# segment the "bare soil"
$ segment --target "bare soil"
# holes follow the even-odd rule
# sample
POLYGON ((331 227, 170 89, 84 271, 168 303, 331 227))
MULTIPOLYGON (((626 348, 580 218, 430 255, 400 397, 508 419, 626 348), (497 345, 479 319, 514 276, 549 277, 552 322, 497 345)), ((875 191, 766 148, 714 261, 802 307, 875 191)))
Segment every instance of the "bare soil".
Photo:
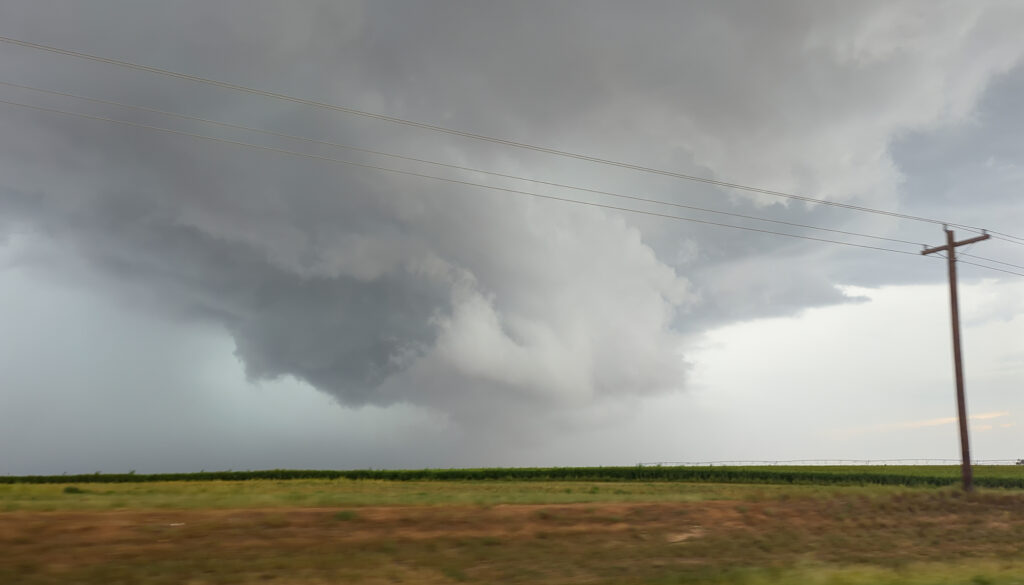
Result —
POLYGON ((0 583, 182 583, 275 582, 279 583, 374 582, 586 583, 698 581, 738 567, 784 567, 806 562, 898 566, 914 562, 966 562, 972 559, 1013 560, 1024 554, 1024 496, 991 494, 964 499, 944 491, 885 498, 794 499, 757 502, 724 501, 683 503, 305 508, 12 512, 0 514, 0 583))

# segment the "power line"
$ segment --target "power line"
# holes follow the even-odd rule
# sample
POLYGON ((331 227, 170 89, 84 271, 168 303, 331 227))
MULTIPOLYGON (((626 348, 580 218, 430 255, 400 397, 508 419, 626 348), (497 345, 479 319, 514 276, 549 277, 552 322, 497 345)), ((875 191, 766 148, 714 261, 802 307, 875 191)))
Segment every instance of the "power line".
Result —
MULTIPOLYGON (((966 261, 958 257, 954 260, 958 263, 970 265, 985 268, 991 270, 1019 276, 1024 276, 1024 273, 1019 273, 1012 271, 967 261, 966 261)), ((1008 264, 1007 263, 979 256, 961 253, 959 256, 968 256, 985 261, 1003 264, 1008 264)), ((949 258, 940 252, 938 252, 933 255, 923 256, 926 258, 930 258, 938 260, 946 260, 949 258)), ((1017 265, 1009 264, 1010 266, 1015 266, 1017 265)))
POLYGON ((551 200, 577 204, 617 211, 684 221, 701 224, 813 241, 914 256, 919 255, 914 252, 808 236, 715 222, 687 217, 578 200, 456 179, 440 177, 411 171, 390 168, 261 145, 203 135, 144 124, 26 104, 0 99, 0 103, 46 112, 112 123, 243 147, 292 156, 348 165, 356 167, 481 188, 551 200))
POLYGON ((944 224, 964 229, 980 232, 981 228, 913 215, 809 197, 768 189, 680 173, 562 150, 519 142, 361 110, 249 87, 116 59, 109 58, 16 39, 0 35, 1 42, 58 54, 209 85, 318 108, 330 110, 486 142, 633 170, 766 195, 803 201, 809 203, 833 206, 851 210, 934 224, 944 224))
POLYGON ((967 256, 985 261, 999 264, 1021 269, 1024 269, 1024 266, 1015 264, 992 259, 962 252, 958 255, 963 256, 967 256))
POLYGON ((644 202, 703 212, 833 233, 913 245, 925 245, 919 242, 804 224, 706 208, 667 201, 583 187, 502 173, 396 154, 282 133, 152 108, 35 87, 10 82, 0 81, 0 85, 26 90, 72 98, 80 100, 142 111, 224 127, 258 133, 291 140, 327 146, 463 171, 534 183, 612 197, 644 202))
POLYGON ((1024 239, 1013 236, 999 232, 992 232, 990 229, 990 233, 998 235, 991 236, 995 239, 1006 242, 1024 246, 1024 239))
MULTIPOLYGON (((666 201, 588 188, 485 170, 385 152, 277 132, 193 116, 185 114, 130 104, 30 86, 10 82, 0 81, 0 85, 37 92, 142 111, 224 127, 258 133, 296 141, 322 145, 458 170, 523 181, 596 194, 669 206, 715 214, 853 236, 916 245, 920 243, 905 240, 803 224, 705 208, 666 201)), ((988 262, 1024 269, 1023 266, 963 252, 959 255, 971 257, 988 262)), ((1000 270, 1012 274, 1018 274, 1012 271, 1000 270)), ((993 267, 984 266, 994 270, 999 270, 993 267)))
POLYGON ((1024 243, 1024 238, 992 230, 988 232, 999 235, 1015 240, 1019 241, 1020 243, 1024 243))
MULTIPOLYGON (((827 239, 710 221, 686 217, 572 199, 455 179, 434 176, 420 173, 345 160, 209 136, 143 124, 121 120, 20 103, 1 99, 0 103, 46 112, 107 122, 161 132, 292 156, 312 159, 445 182, 570 203, 624 212, 760 233, 886 252, 917 256, 914 252, 827 239)), ((1023 277, 1024 274, 1002 269, 959 260, 963 263, 1023 277)))
POLYGON ((958 263, 971 265, 1005 273, 1024 277, 1024 273, 1021 273, 1003 269, 985 265, 967 261, 961 259, 957 259, 958 263))

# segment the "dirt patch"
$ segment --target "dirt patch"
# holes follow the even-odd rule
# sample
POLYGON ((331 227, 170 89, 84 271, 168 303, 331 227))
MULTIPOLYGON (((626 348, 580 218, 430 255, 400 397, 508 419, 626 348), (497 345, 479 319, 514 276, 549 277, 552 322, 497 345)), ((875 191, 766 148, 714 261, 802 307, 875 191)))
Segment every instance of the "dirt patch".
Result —
POLYGON ((859 499, 676 503, 236 509, 222 510, 138 510, 55 512, 15 512, 0 514, 0 582, 34 583, 71 582, 195 583, 218 582, 217 576, 244 574, 248 580, 299 582, 573 582, 636 575, 656 576, 709 567, 776 565, 790 562, 891 563, 962 558, 1015 558, 1024 553, 1024 498, 960 498, 926 495, 909 499, 859 499))
POLYGON ((705 532, 703 528, 699 526, 695 526, 683 532, 671 533, 666 536, 668 542, 673 543, 680 543, 695 538, 699 538, 704 536, 705 532))
MULTIPOLYGON (((15 512, 1 515, 0 548, 19 547, 22 553, 43 554, 48 550, 68 552, 84 546, 96 551, 115 546, 121 555, 134 549, 141 553, 162 543, 233 549, 285 544, 297 546, 327 541, 359 542, 384 539, 417 540, 445 538, 532 538, 540 534, 601 534, 634 530, 679 532, 679 525, 690 525, 696 517, 704 524, 724 527, 738 524, 739 516, 729 503, 718 502, 702 504, 584 504, 545 506, 538 505, 481 507, 469 506, 324 508, 159 511, 15 512)), ((90 558, 78 557, 68 562, 90 562, 90 558)))

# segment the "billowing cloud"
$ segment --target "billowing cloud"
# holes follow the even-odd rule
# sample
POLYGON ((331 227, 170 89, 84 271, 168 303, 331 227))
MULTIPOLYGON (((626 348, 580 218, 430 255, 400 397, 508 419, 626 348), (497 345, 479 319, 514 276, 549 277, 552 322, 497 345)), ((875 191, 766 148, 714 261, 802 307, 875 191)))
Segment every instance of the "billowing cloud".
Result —
MULTIPOLYGON (((410 403, 442 412, 465 426, 485 426, 514 412, 570 412, 599 403, 681 389, 686 382, 685 340, 709 326, 847 300, 836 285, 877 279, 877 273, 819 246, 390 175, 2 105, 0 145, 0 234, 23 243, 14 261, 67 284, 98 288, 158 310, 224 327, 252 379, 294 376, 350 405, 410 403)), ((827 7, 817 2, 676 4, 560 3, 531 8, 517 4, 360 2, 236 3, 233 11, 207 3, 96 2, 86 14, 57 1, 7 3, 0 14, 7 35, 500 137, 867 205, 899 207, 901 174, 888 149, 899 136, 967 121, 988 84, 1020 61, 1022 9, 1017 3, 854 3, 827 7)), ((887 221, 759 199, 398 127, 5 45, 0 63, 1 79, 431 159, 804 222, 891 234, 906 229, 887 221)), ((131 119, 334 157, 328 148, 282 142, 6 88, 4 98, 131 119)))

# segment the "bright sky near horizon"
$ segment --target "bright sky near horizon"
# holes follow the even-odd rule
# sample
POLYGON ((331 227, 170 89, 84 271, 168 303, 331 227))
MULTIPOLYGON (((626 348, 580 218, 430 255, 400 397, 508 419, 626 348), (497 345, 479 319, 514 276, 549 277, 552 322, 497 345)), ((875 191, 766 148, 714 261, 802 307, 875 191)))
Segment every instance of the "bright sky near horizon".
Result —
MULTIPOLYGON (((944 240, 940 225, 788 200, 452 135, 0 41, 0 425, 0 474, 237 469, 629 464, 659 461, 953 458, 958 457, 945 264, 917 253, 944 240), (470 186, 456 181, 895 250, 902 254, 642 215, 470 186), (528 182, 330 146, 328 142, 541 181, 528 182), (330 158, 442 177, 446 182, 332 163, 330 158), (669 201, 690 209, 611 197, 595 190, 669 201), (696 211, 693 207, 771 219, 780 224, 696 211), (195 117, 273 132, 279 136, 201 122, 195 117), (111 102, 194 117, 189 119, 115 105, 111 102)), ((269 2, 11 0, 0 6, 0 36, 554 150, 1024 236, 1024 113, 1024 6, 1014 2, 871 2, 559 3, 328 1, 269 2)), ((960 250, 971 255, 960 268, 968 402, 975 459, 1024 458, 1024 275, 1024 240, 1000 237, 960 250)))

